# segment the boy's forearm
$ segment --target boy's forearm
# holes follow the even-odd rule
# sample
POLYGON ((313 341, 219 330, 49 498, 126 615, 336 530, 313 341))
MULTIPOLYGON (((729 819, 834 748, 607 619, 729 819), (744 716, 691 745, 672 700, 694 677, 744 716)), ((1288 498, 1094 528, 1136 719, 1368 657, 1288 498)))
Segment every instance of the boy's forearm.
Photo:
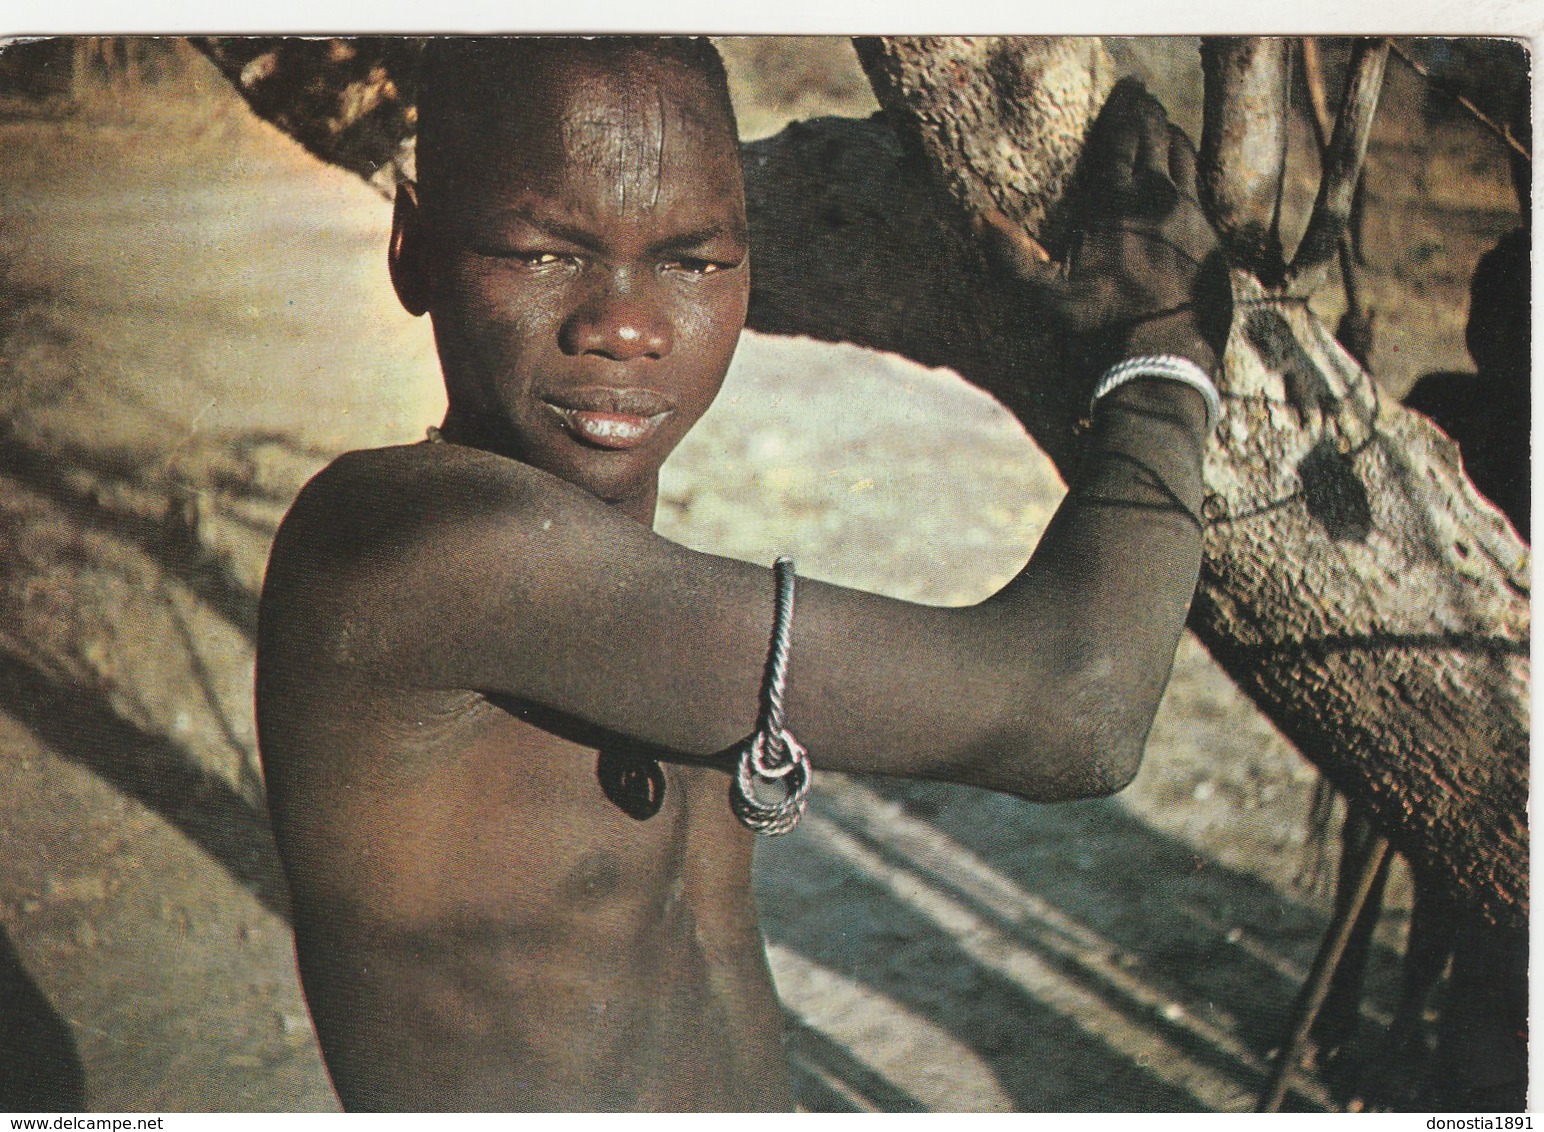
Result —
POLYGON ((1205 402, 1198 392, 1176 382, 1140 378, 1120 387, 1100 400, 1068 493, 1074 500, 1114 502, 1125 501, 1140 510, 1154 508, 1189 515, 1199 525, 1203 497, 1202 458, 1208 435, 1205 402))
POLYGON ((1051 703, 1025 706, 1043 713, 1033 726, 1053 740, 1040 773, 1049 772, 1052 792, 1101 793, 1120 789, 1136 770, 1145 739, 1165 687, 1199 572, 1201 540, 1202 456, 1206 436, 1205 405, 1199 394, 1176 383, 1142 380, 1122 387, 1101 402, 1066 498, 1021 577, 989 604, 1035 628, 1019 637, 1046 659, 1061 692, 1051 703))

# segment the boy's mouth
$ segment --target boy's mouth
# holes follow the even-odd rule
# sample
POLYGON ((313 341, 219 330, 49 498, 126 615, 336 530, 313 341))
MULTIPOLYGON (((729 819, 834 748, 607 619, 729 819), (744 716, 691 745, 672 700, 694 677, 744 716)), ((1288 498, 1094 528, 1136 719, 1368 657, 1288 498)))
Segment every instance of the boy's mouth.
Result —
POLYGON ((541 400, 557 417, 567 432, 576 439, 596 447, 614 450, 635 448, 647 442, 659 427, 673 413, 673 406, 661 395, 646 389, 618 389, 603 387, 580 387, 542 396, 541 400))

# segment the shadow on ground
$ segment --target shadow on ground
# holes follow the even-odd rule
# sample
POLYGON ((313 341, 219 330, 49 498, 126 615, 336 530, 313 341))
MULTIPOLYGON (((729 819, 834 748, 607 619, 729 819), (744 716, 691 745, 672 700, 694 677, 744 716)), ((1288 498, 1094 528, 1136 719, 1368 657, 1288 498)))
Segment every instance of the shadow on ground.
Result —
MULTIPOLYGON (((818 1014, 824 1003, 784 987, 794 1021, 790 1046, 801 1103, 816 1111, 886 1110, 1004 1105, 1023 1111, 1248 1109, 1260 1090, 1292 1002, 1323 931, 1324 914, 1151 829, 1110 800, 1040 807, 962 787, 830 777, 800 833, 762 853, 757 893, 776 968, 811 964, 863 986, 897 1018, 919 1017, 944 1031, 977 1062, 952 1066, 954 1081, 924 1097, 876 1071, 871 1054, 832 1041, 841 1019, 813 1035, 805 1010, 818 1014), (830 933, 802 911, 812 901, 841 902, 850 909, 843 932, 830 933)), ((1369 1014, 1380 1020, 1390 1011, 1396 957, 1379 947, 1369 1014)), ((1322 1088, 1310 1083, 1293 1096, 1288 1107, 1318 1110, 1330 1103, 1322 1088)))
POLYGON ((24 967, 8 934, 0 929, 0 1110, 21 1111, 81 1111, 85 1106, 85 1071, 70 1026, 58 1013, 24 967))

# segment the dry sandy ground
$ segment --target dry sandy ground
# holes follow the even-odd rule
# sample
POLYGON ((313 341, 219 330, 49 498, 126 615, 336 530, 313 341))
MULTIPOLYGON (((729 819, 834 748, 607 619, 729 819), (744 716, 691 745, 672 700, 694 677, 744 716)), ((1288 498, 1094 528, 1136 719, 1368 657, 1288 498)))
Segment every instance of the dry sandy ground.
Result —
MULTIPOLYGON (((291 492, 330 452, 420 437, 442 406, 427 329, 398 310, 383 272, 388 209, 364 184, 317 163, 243 111, 211 71, 193 62, 186 79, 151 96, 103 100, 70 117, 14 112, 0 124, 0 404, 10 431, 0 478, 0 728, 0 998, 11 1027, 0 1048, 0 1106, 111 1110, 315 1110, 334 1106, 299 993, 254 763, 250 699, 250 614, 268 537, 291 492), (26 1069, 42 1067, 49 1089, 26 1092, 26 1069)), ((1118 799, 1042 808, 971 789, 821 775, 806 823, 759 856, 758 891, 803 1105, 830 1110, 1239 1110, 1249 1107, 1325 924, 1327 894, 1295 883, 1311 859, 1305 817, 1316 776, 1187 639, 1137 783, 1118 799)), ((954 376, 857 350, 747 335, 722 399, 666 469, 659 529, 688 545, 763 562, 792 551, 804 573, 917 600, 958 604, 987 595, 1023 562, 1062 489, 1016 423, 954 376)), ((1436 257, 1453 281, 1433 290, 1449 329, 1462 323, 1461 286, 1479 253, 1511 224, 1494 159, 1460 241, 1436 257)), ((1399 882, 1375 952, 1365 1017, 1373 1031, 1390 1013, 1406 896, 1399 882)), ((1461 368, 1461 339, 1428 337, 1422 368, 1461 368)), ((1330 1097, 1311 1079, 1290 1104, 1320 1108, 1330 1097)), ((824 102, 862 102, 839 78, 824 102)))

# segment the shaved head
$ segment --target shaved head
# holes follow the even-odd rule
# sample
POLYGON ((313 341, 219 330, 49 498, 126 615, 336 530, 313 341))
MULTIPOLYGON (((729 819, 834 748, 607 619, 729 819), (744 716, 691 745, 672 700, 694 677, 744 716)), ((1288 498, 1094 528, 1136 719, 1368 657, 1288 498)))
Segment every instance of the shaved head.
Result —
POLYGON ((441 37, 427 43, 421 65, 418 98, 417 182, 426 204, 453 195, 475 170, 466 169, 467 160, 483 152, 490 138, 498 136, 514 140, 527 131, 560 128, 554 94, 577 85, 598 83, 632 96, 616 102, 619 117, 626 113, 628 101, 640 107, 670 97, 675 113, 690 115, 704 134, 718 136, 739 155, 737 130, 724 69, 718 53, 706 38, 696 37, 441 37))

